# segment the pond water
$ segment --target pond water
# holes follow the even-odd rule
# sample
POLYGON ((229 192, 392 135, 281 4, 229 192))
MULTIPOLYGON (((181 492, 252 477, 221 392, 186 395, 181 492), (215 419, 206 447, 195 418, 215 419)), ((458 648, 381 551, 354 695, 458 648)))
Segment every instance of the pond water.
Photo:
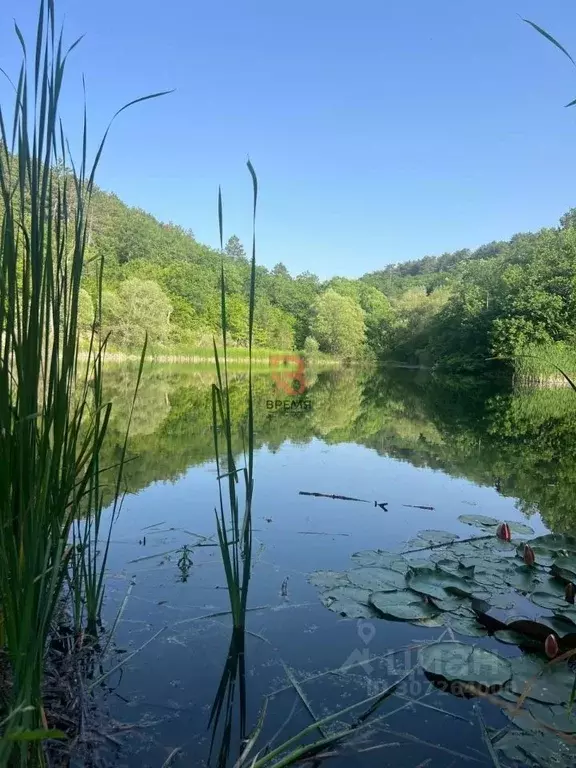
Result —
MULTIPOLYGON (((567 532, 573 527, 576 492, 576 399, 570 390, 513 392, 505 382, 437 379, 425 374, 339 370, 308 372, 307 409, 269 408, 278 397, 270 372, 255 375, 254 539, 243 675, 213 728, 209 724, 211 711, 229 654, 231 638, 228 594, 215 534, 215 509, 218 497, 211 419, 212 371, 195 368, 151 366, 146 370, 136 408, 125 480, 128 492, 113 531, 108 563, 107 624, 123 609, 114 633, 118 663, 134 650, 141 649, 106 680, 101 700, 116 720, 136 726, 123 734, 128 747, 114 756, 114 765, 161 767, 174 749, 174 765, 206 766, 212 749, 211 765, 235 765, 243 717, 247 734, 255 725, 265 697, 268 701, 260 740, 263 745, 279 731, 278 744, 317 719, 366 699, 399 679, 417 663, 418 646, 446 636, 446 628, 417 626, 403 622, 348 619, 326 609, 307 577, 319 569, 346 571, 353 553, 373 548, 402 552, 421 529, 443 529, 467 538, 479 532, 457 520, 461 514, 484 514, 503 520, 528 522, 537 535, 550 530, 567 532), (302 495, 300 491, 354 497, 357 501, 302 495)), ((330 765, 439 767, 496 765, 484 742, 480 716, 488 729, 506 727, 509 721, 490 700, 458 698, 435 688, 423 674, 416 671, 378 708, 372 728, 360 729, 330 765)), ((133 370, 110 369, 108 380, 114 408, 104 464, 112 464, 119 454, 134 381, 133 370)), ((239 425, 246 416, 246 376, 231 373, 232 418, 239 425)), ((490 638, 455 637, 510 657, 519 650, 490 638)), ((243 439, 239 430, 234 437, 239 457, 243 439)))

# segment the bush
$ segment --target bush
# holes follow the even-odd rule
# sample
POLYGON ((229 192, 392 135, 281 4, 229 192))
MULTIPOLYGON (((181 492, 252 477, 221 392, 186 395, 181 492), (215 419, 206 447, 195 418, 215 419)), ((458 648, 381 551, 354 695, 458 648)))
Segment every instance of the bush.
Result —
POLYGON ((304 342, 304 351, 306 355, 311 356, 317 355, 319 350, 319 343, 314 337, 308 336, 304 342))

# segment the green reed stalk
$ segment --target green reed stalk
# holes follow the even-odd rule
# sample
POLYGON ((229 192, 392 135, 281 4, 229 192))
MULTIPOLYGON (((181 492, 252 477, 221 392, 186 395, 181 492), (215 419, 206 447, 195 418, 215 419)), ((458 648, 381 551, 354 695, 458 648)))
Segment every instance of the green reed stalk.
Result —
MULTIPOLYGON (((99 491, 99 453, 106 434, 111 406, 102 399, 102 363, 106 345, 93 327, 85 370, 79 370, 78 307, 87 238, 88 212, 96 171, 110 127, 106 130, 91 167, 87 161, 87 128, 85 111, 80 166, 65 170, 69 154, 58 111, 67 58, 79 40, 65 51, 61 32, 56 35, 54 0, 41 0, 32 62, 19 27, 14 27, 22 49, 22 61, 10 116, 0 104, 0 650, 6 650, 10 673, 0 692, 0 765, 43 765, 43 752, 37 735, 47 722, 41 701, 45 652, 58 605, 69 585, 77 611, 85 604, 89 618, 95 619, 102 605, 104 557, 97 558, 96 545, 103 499, 99 491), (75 549, 70 543, 74 521, 92 514, 86 546, 75 549)), ((120 489, 122 467, 118 468, 116 497, 120 489)))
MULTIPOLYGON (((223 715, 222 736, 218 756, 218 766, 227 766, 230 751, 236 684, 239 688, 240 740, 246 731, 245 633, 245 622, 252 556, 252 515, 254 432, 252 355, 255 294, 256 249, 255 230, 257 199, 257 178, 252 165, 247 163, 253 186, 253 232, 249 311, 249 344, 248 419, 244 452, 244 468, 237 469, 233 447, 233 430, 229 389, 226 296, 226 286, 223 257, 221 267, 221 315, 223 360, 221 364, 215 338, 214 343, 217 383, 212 386, 212 417, 219 492, 219 509, 215 510, 218 539, 225 573, 233 624, 230 646, 226 662, 212 708, 209 723, 212 728, 210 757, 216 740, 217 733, 223 715), (240 474, 244 481, 243 513, 237 488, 240 474), (228 505, 226 505, 223 481, 226 485, 228 505)), ((223 254, 223 217, 221 193, 219 189, 218 208, 220 246, 223 254)))
MULTIPOLYGON (((247 443, 244 454, 244 467, 240 470, 236 466, 233 447, 233 430, 229 391, 228 368, 228 349, 226 295, 226 282, 223 258, 221 265, 221 316, 223 361, 222 364, 214 338, 214 355, 216 363, 217 383, 212 386, 212 415, 215 451, 219 489, 219 508, 216 512, 217 533, 224 567, 233 621, 234 630, 242 630, 244 626, 249 582, 251 569, 252 531, 251 513, 252 509, 254 436, 253 384, 252 356, 255 295, 256 250, 255 227, 258 188, 256 175, 252 164, 247 162, 253 185, 253 234, 249 307, 249 362, 247 443), (244 509, 241 517, 239 495, 237 489, 240 471, 244 479, 244 509), (223 481, 227 482, 228 516, 225 510, 223 481), (225 472, 223 461, 225 456, 225 472)), ((221 190, 218 192, 218 210, 220 245, 223 254, 223 215, 221 190)))

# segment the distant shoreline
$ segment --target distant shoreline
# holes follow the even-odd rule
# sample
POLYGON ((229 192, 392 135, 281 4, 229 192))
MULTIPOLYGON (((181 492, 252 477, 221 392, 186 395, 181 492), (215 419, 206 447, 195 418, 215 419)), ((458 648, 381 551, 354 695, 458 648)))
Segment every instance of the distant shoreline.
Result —
MULTIPOLYGON (((169 364, 184 363, 216 364, 216 358, 212 355, 181 355, 168 353, 166 354, 152 354, 146 355, 146 361, 169 364)), ((125 352, 107 352, 105 356, 105 362, 140 362, 140 354, 125 352)), ((314 358, 306 356, 306 364, 319 364, 333 366, 341 366, 341 361, 335 358, 323 357, 314 358)), ((270 354, 260 354, 256 351, 252 355, 252 364, 264 367, 270 367, 270 354)), ((228 365, 241 364, 248 365, 249 360, 248 354, 244 355, 230 354, 229 350, 228 365)), ((88 352, 79 352, 79 359, 88 360, 88 352)), ((285 352, 287 358, 293 355, 304 356, 297 352, 285 352)), ((219 361, 223 361, 223 352, 219 350, 219 361)), ((277 353, 276 357, 280 357, 283 353, 277 353)))

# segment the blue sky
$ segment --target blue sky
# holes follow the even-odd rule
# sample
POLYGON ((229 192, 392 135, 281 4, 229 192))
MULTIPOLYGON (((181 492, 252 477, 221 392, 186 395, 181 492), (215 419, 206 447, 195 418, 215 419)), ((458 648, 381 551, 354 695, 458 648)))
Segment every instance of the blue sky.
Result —
MULTIPOLYGON (((294 274, 308 269, 326 277, 336 274, 356 276, 390 263, 483 243, 557 223, 561 214, 576 203, 576 110, 562 107, 576 96, 576 70, 561 53, 520 20, 520 14, 545 27, 576 54, 576 4, 571 0, 466 0, 356 0, 163 0, 97 0, 56 0, 70 39, 87 34, 71 61, 62 110, 70 136, 77 135, 81 108, 81 73, 87 78, 91 135, 94 143, 114 110, 128 99, 172 87, 176 92, 158 102, 148 102, 123 115, 113 130, 97 181, 127 202, 193 230, 200 241, 217 244, 216 200, 218 183, 223 186, 226 232, 250 241, 251 186, 244 160, 249 154, 259 175, 258 260, 269 267, 282 260, 294 274)), ((3 0, 0 18, 0 65, 14 73, 19 62, 11 22, 13 16, 29 31, 37 8, 37 0, 3 0)))

